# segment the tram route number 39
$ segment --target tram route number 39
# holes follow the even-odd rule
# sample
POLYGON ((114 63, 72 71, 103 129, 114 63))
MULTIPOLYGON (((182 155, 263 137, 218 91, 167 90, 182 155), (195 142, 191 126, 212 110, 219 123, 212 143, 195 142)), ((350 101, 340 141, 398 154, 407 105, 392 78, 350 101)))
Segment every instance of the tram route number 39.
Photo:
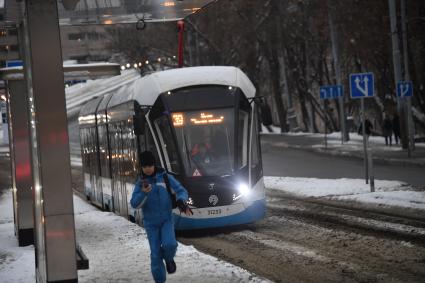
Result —
POLYGON ((215 209, 211 210, 208 210, 208 215, 216 215, 221 214, 221 209, 215 209))

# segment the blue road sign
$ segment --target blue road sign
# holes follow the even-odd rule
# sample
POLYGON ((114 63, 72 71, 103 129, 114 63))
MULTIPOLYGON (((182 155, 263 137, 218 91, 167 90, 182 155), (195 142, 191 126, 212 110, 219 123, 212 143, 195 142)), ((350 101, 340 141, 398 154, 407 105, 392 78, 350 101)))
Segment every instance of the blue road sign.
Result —
POLYGON ((405 97, 409 97, 413 96, 413 85, 411 81, 401 81, 397 82, 397 97, 401 97, 401 98, 405 97))
POLYGON ((359 73, 357 74, 350 74, 350 92, 351 98, 362 98, 373 97, 374 95, 374 78, 373 73, 359 73))
POLYGON ((333 99, 344 96, 343 95, 343 86, 341 85, 331 85, 327 86, 321 86, 320 89, 320 99, 333 99))
POLYGON ((23 65, 23 64, 22 60, 8 60, 10 61, 6 61, 6 67, 22 67, 23 65))

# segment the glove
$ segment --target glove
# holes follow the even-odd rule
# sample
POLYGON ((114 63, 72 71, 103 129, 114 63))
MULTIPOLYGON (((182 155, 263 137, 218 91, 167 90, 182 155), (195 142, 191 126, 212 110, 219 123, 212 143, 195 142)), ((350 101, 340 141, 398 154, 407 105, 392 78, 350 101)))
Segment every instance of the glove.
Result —
POLYGON ((186 202, 180 199, 178 200, 177 201, 177 206, 181 212, 182 212, 188 215, 193 215, 193 213, 189 206, 188 206, 186 202))
POLYGON ((185 201, 184 201, 180 199, 178 200, 177 201, 177 207, 178 207, 180 211, 185 212, 188 207, 188 206, 185 201))

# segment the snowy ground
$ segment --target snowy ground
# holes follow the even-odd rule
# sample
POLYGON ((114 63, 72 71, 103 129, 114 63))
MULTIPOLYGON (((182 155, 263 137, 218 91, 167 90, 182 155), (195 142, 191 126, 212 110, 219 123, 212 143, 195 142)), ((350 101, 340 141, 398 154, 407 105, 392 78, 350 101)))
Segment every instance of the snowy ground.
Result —
POLYGON ((383 206, 419 209, 425 210, 425 192, 421 191, 414 191, 411 187, 404 183, 396 181, 375 180, 375 192, 370 193, 370 185, 367 185, 363 179, 328 179, 306 178, 276 177, 265 177, 265 186, 270 189, 279 190, 302 197, 314 197, 327 198, 335 200, 354 201, 356 202, 377 204, 383 206))
MULTIPOLYGON (((108 212, 102 212, 85 203, 79 197, 74 197, 75 216, 77 239, 90 261, 90 269, 79 271, 79 282, 134 282, 150 282, 149 249, 144 229, 127 221, 123 218, 108 212)), ((340 200, 346 200, 420 209, 425 210, 425 192, 411 191, 409 186, 401 182, 376 180, 376 193, 370 193, 368 185, 364 184, 364 180, 350 179, 321 179, 307 178, 265 177, 265 184, 268 189, 279 190, 299 196, 322 197, 340 200)), ((197 251, 193 247, 180 244, 176 259, 178 271, 175 275, 169 276, 168 282, 240 282, 263 282, 264 280, 238 267, 197 251)), ((0 274, 1 282, 32 282, 34 278, 34 256, 32 247, 19 248, 14 234, 11 191, 9 191, 0 197, 0 274)))
MULTIPOLYGON (((350 141, 349 141, 341 145, 341 132, 333 132, 325 136, 328 138, 328 146, 335 147, 340 147, 348 150, 351 148, 358 149, 358 146, 363 146, 363 136, 359 135, 356 133, 350 133, 350 141)), ((394 146, 395 142, 393 137, 393 147, 385 146, 385 140, 383 136, 370 136, 369 139, 370 146, 374 148, 379 147, 379 149, 389 151, 404 151, 400 146, 394 146)), ((288 132, 283 135, 294 136, 298 136, 316 138, 323 138, 323 144, 317 145, 317 147, 322 147, 324 144, 325 134, 321 133, 295 132, 288 132)), ((273 126, 272 125, 273 133, 269 132, 263 125, 262 128, 262 135, 281 135, 281 129, 277 127, 273 126)), ((415 143, 415 147, 425 147, 425 143, 415 143)))
MULTIPOLYGON (((90 262, 90 269, 79 271, 79 282, 152 282, 150 271, 149 248, 148 243, 144 229, 126 220, 111 213, 99 211, 78 198, 74 197, 75 216, 77 240, 90 262)), ((243 269, 200 252, 190 246, 179 244, 176 260, 177 268, 177 273, 168 277, 167 282, 249 282, 269 282, 243 269)), ((0 282, 34 282, 34 251, 32 246, 19 248, 14 233, 11 191, 0 197, 0 282)))

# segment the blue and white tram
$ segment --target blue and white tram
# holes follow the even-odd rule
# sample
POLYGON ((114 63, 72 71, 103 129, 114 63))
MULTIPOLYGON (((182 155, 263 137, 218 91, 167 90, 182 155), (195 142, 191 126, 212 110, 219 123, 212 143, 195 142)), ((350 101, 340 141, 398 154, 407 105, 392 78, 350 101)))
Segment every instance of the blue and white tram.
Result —
POLYGON ((139 79, 115 90, 101 99, 94 99, 81 110, 79 119, 86 193, 93 202, 101 203, 94 198, 98 191, 103 192, 102 207, 131 218, 140 224, 142 220, 141 210, 134 211, 128 203, 138 171, 138 153, 145 150, 153 150, 158 162, 179 180, 188 190, 193 216, 187 216, 174 211, 175 229, 180 230, 227 226, 253 222, 264 217, 266 208, 258 124, 257 109, 258 105, 254 102, 255 88, 245 74, 236 67, 194 67, 157 72, 139 79), (94 111, 85 109, 90 103, 92 108, 97 102, 99 107, 94 111), (101 103, 108 104, 103 112, 99 110, 101 103), (111 185, 107 190, 101 188, 109 181, 111 185), (97 163, 101 169, 93 170, 97 163), (91 179, 100 180, 96 183, 91 179))

